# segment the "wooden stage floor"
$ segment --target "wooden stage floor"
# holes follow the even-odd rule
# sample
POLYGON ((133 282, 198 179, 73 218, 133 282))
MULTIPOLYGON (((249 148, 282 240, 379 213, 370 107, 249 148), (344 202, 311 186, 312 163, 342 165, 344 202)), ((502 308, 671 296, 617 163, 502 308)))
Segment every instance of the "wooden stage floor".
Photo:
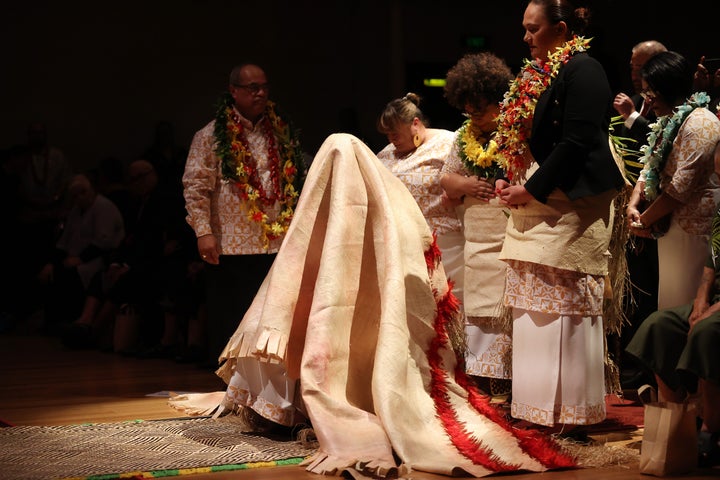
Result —
MULTIPOLYGON (((74 351, 64 348, 58 338, 18 332, 0 334, 0 420, 12 425, 54 425, 176 418, 179 413, 166 404, 166 398, 146 396, 151 393, 167 391, 186 392, 205 392, 223 390, 225 385, 212 371, 163 359, 140 359, 91 350, 74 351)), ((590 469, 578 469, 570 471, 501 475, 509 480, 646 480, 651 477, 639 473, 636 465, 619 467, 590 469)), ((183 476, 189 480, 256 479, 260 480, 319 479, 324 477, 306 472, 302 467, 290 466, 262 469, 189 475, 183 476)), ((641 430, 630 433, 606 434, 600 441, 639 445, 641 430)), ((720 478, 720 470, 697 471, 681 478, 688 480, 720 478)), ((409 478, 417 480, 438 480, 449 478, 420 472, 413 472, 409 478)))

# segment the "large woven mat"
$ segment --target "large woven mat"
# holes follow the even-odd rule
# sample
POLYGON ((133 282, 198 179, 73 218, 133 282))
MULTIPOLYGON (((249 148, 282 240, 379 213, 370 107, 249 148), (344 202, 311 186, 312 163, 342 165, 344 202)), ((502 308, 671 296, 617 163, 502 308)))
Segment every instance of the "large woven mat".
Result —
POLYGON ((241 424, 235 416, 217 418, 197 418, 63 426, 24 426, 0 428, 0 477, 5 479, 30 480, 97 477, 105 479, 118 478, 121 474, 164 471, 163 476, 179 474, 181 470, 223 466, 240 469, 264 464, 297 463, 315 450, 296 441, 278 441, 262 436, 241 433, 241 424))

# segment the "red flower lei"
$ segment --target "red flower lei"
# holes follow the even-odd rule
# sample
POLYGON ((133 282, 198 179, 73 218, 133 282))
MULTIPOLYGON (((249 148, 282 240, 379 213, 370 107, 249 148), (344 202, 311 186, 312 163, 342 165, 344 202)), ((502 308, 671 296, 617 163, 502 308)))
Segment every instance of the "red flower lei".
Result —
POLYGON ((301 153, 296 133, 292 131, 289 125, 276 114, 273 102, 269 102, 264 117, 259 125, 268 143, 268 159, 272 189, 267 192, 260 179, 256 161, 251 151, 239 116, 229 101, 220 107, 216 121, 217 154, 221 158, 223 176, 234 184, 240 197, 245 201, 248 219, 261 225, 263 247, 267 250, 270 241, 281 237, 289 229, 298 195, 294 185, 298 170, 297 165, 302 162, 301 153), (273 207, 276 201, 280 204, 281 210, 276 219, 271 220, 263 207, 273 207), (279 147, 275 139, 276 134, 280 140, 279 147), (281 155, 285 160, 281 167, 281 155))
POLYGON ((498 127, 495 139, 498 144, 500 152, 499 162, 503 167, 509 180, 524 178, 525 172, 529 166, 525 156, 528 146, 535 106, 540 96, 547 88, 557 75, 560 67, 567 63, 575 53, 586 51, 589 46, 590 39, 576 36, 550 54, 547 61, 525 59, 523 67, 515 79, 510 83, 509 90, 505 93, 500 112, 497 118, 498 127))
POLYGON ((285 201, 279 187, 278 169, 279 165, 278 154, 272 129, 268 117, 263 118, 260 125, 263 130, 263 134, 268 142, 268 152, 269 166, 271 174, 272 190, 269 194, 265 190, 259 177, 256 162, 252 161, 252 154, 239 115, 231 109, 229 116, 228 129, 231 135, 231 150, 234 154, 236 161, 236 169, 238 177, 234 182, 242 199, 248 201, 255 191, 254 200, 258 199, 265 205, 272 205, 277 198, 285 201))

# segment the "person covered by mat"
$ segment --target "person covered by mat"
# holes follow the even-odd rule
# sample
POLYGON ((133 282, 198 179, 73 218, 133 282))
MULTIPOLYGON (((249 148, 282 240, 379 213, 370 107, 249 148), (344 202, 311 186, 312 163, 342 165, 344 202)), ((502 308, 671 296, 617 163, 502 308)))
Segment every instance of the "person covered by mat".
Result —
POLYGON ((311 423, 320 448, 303 462, 309 472, 332 475, 344 472, 379 477, 403 475, 415 470, 440 474, 484 476, 498 472, 539 471, 576 466, 576 460, 543 432, 513 428, 500 410, 476 387, 464 370, 463 329, 458 303, 444 270, 436 240, 412 194, 378 159, 367 145, 348 133, 335 133, 326 139, 313 161, 285 239, 270 270, 251 305, 222 353, 223 364, 216 373, 228 383, 225 393, 175 395, 169 400, 172 406, 191 414, 249 413, 283 427, 311 423))

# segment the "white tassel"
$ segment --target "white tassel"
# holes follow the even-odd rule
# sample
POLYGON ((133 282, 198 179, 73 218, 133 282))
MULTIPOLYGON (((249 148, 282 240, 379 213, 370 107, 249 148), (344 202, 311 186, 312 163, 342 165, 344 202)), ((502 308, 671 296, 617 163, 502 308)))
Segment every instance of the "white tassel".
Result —
POLYGON ((224 390, 219 392, 182 394, 176 394, 170 391, 170 396, 168 403, 171 407, 183 412, 191 416, 209 416, 218 410, 223 411, 222 404, 225 394, 224 390))

